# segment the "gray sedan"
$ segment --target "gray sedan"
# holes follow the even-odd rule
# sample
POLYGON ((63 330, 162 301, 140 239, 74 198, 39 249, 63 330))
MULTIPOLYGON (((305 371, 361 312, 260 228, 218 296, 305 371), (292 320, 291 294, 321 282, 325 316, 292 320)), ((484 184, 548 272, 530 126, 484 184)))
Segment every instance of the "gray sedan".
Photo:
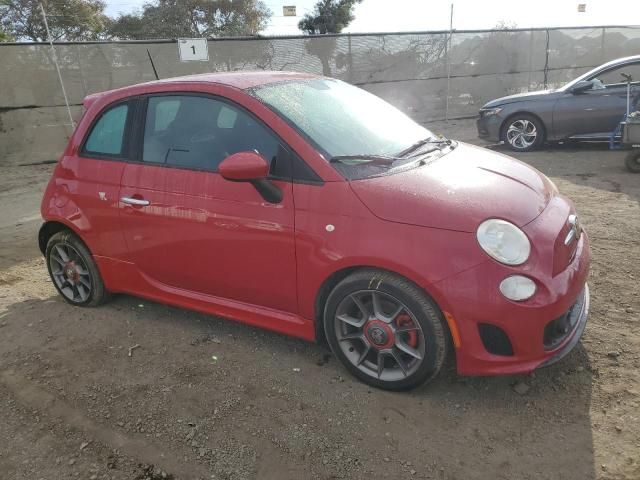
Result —
POLYGON ((526 93, 504 97, 489 102, 480 109, 480 117, 477 122, 478 133, 481 138, 491 141, 502 141, 513 150, 520 151, 534 150, 546 141, 577 140, 607 140, 623 117, 626 111, 627 84, 622 74, 631 75, 633 81, 631 95, 633 107, 640 96, 640 55, 614 60, 592 70, 557 89, 526 93))

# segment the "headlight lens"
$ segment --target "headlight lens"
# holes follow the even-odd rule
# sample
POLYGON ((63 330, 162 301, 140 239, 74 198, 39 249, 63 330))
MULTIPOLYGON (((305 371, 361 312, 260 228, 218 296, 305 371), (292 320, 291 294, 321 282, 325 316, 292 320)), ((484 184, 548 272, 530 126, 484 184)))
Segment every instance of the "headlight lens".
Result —
POLYGON ((529 258, 531 246, 528 238, 521 229, 506 221, 498 219, 489 219, 480 224, 477 230, 477 239, 481 247, 489 256, 502 263, 509 265, 519 265, 525 262, 529 258))
POLYGON ((500 292, 507 298, 514 301, 523 301, 532 297, 536 291, 536 286, 533 280, 527 277, 516 275, 514 276, 509 276, 502 281, 499 286, 500 292))
POLYGON ((500 107, 494 107, 496 108, 481 109, 479 114, 483 117, 495 115, 499 114, 502 110, 504 108, 500 107))

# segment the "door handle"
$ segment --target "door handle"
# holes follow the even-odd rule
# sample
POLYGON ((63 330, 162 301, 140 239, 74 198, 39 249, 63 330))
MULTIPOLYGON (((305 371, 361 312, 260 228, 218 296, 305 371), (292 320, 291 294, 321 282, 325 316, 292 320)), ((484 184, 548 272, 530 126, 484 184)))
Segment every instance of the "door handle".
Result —
POLYGON ((150 201, 136 198, 126 197, 122 197, 121 200, 123 203, 136 206, 146 206, 150 205, 150 201))

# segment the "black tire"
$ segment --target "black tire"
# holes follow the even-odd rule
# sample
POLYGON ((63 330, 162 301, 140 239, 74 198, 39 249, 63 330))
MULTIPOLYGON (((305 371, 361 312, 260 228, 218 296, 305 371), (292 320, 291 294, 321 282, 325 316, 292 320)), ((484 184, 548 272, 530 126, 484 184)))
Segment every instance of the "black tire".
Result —
POLYGON ((111 297, 105 287, 97 266, 90 252, 83 242, 72 232, 64 230, 55 234, 48 240, 45 255, 48 271, 52 282, 61 297, 71 305, 85 307, 95 307, 107 301, 111 297), (67 275, 64 270, 74 269, 74 275, 67 275), (65 260, 63 255, 67 255, 68 261, 61 264, 60 260, 65 260))
POLYGON ((532 151, 537 149, 545 142, 545 131, 544 126, 538 118, 532 115, 525 113, 519 113, 507 118, 503 124, 501 130, 501 141, 513 151, 522 152, 532 151), (518 141, 517 134, 510 133, 511 127, 518 128, 524 132, 528 132, 528 135, 520 136, 518 141), (528 136, 535 133, 535 138, 528 136))
POLYGON ((626 156, 625 161, 626 168, 631 172, 636 173, 640 173, 640 149, 635 149, 637 150, 633 150, 626 156))
POLYGON ((372 269, 363 269, 348 276, 335 287, 328 297, 324 311, 324 324, 326 337, 332 351, 350 373, 365 383, 375 387, 390 390, 407 390, 418 386, 435 378, 445 362, 449 349, 449 339, 445 321, 439 309, 429 297, 417 286, 404 278, 389 272, 372 269), (374 338, 370 333, 377 328, 373 323, 379 321, 366 316, 362 308, 368 295, 372 295, 372 303, 367 307, 375 317, 373 295, 382 297, 382 302, 386 302, 393 307, 393 301, 398 300, 398 308, 406 307, 402 314, 391 315, 386 319, 392 318, 390 325, 394 329, 389 341, 393 342, 390 347, 377 347, 372 339, 379 340, 379 331, 374 338), (362 303, 355 302, 356 310, 361 312, 361 319, 369 318, 361 328, 362 338, 352 340, 345 338, 356 334, 338 331, 345 328, 358 329, 350 324, 343 325, 337 310, 357 296, 361 296, 362 303), (405 340, 401 340, 403 336, 414 335, 414 352, 421 351, 421 359, 403 353, 406 346, 405 340), (379 367, 381 355, 387 355, 386 360, 382 360, 383 365, 390 365, 388 378, 382 378, 386 370, 374 372, 376 363, 368 359, 375 358, 379 367), (408 327, 399 326, 401 316, 408 318, 416 334, 410 334, 405 331, 408 327), (403 367, 396 357, 398 352, 408 360, 403 367), (403 345, 398 349, 398 341, 403 345), (393 371, 393 362, 397 364, 393 371), (353 355, 352 360, 346 355, 353 355))

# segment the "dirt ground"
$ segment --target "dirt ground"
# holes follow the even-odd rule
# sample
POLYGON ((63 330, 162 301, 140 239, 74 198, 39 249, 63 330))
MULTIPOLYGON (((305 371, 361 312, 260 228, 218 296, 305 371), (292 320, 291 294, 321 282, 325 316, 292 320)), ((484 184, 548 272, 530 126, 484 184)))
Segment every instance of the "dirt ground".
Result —
MULTIPOLYGON (((450 367, 432 384, 404 394, 374 390, 351 378, 325 348, 227 321, 122 295, 99 309, 71 308, 56 295, 36 246, 40 195, 53 165, 3 168, 0 183, 0 479, 305 479, 568 479, 640 479, 640 176, 625 172, 621 154, 590 146, 561 146, 517 157, 543 171, 574 201, 592 241, 591 316, 582 344, 560 363, 527 377, 462 378, 450 367)), ((433 125, 433 130, 476 143, 472 122, 433 125)))

